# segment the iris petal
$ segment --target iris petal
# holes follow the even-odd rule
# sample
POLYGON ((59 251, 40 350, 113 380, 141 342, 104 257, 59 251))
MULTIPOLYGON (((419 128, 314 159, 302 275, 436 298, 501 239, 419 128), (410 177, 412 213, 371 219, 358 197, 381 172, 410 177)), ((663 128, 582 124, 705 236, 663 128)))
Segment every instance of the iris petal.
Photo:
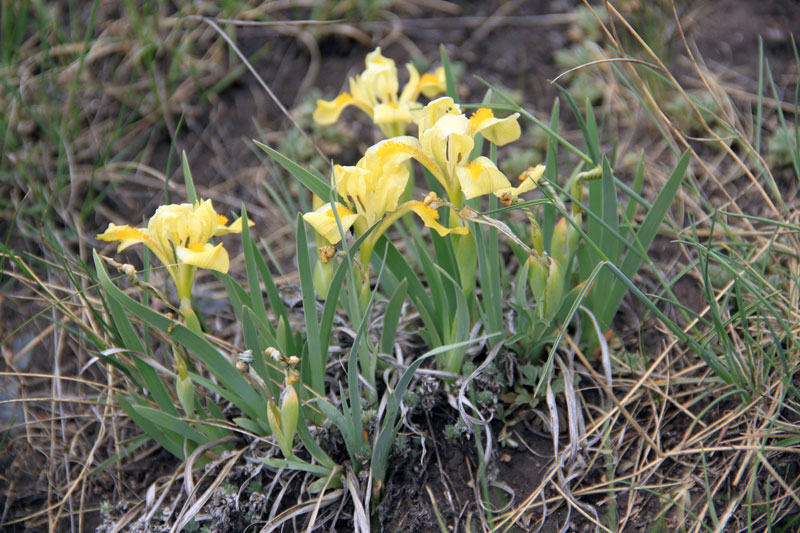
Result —
POLYGON ((229 257, 227 252, 221 243, 215 246, 209 243, 195 243, 187 247, 176 247, 176 256, 179 262, 201 268, 218 271, 224 274, 228 272, 229 268, 229 257))

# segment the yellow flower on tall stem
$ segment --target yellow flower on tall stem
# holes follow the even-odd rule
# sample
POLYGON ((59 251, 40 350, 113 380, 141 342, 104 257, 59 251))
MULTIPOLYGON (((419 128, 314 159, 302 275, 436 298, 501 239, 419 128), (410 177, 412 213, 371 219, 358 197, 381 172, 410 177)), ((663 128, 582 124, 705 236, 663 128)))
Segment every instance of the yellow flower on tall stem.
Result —
MULTIPOLYGON (((192 204, 188 203, 159 206, 144 229, 110 223, 105 232, 96 236, 100 241, 119 242, 118 252, 134 244, 144 243, 164 266, 175 283, 180 300, 180 309, 185 325, 197 334, 202 334, 200 323, 191 305, 191 292, 197 269, 204 268, 227 274, 229 267, 229 256, 222 244, 214 245, 209 242, 212 237, 242 232, 241 218, 229 225, 227 218, 215 212, 210 199, 192 204)), ((196 399, 190 373, 191 364, 181 348, 174 344, 173 349, 177 370, 176 391, 180 402, 189 418, 194 416, 196 399)))
POLYGON ((191 311, 191 290, 198 267, 227 273, 229 266, 229 256, 222 244, 213 245, 209 242, 212 237, 242 232, 241 219, 229 224, 227 218, 215 212, 210 199, 192 204, 188 203, 159 206, 145 228, 139 228, 111 223, 103 234, 96 235, 99 240, 110 242, 119 241, 118 252, 132 245, 140 243, 145 244, 164 266, 175 283, 181 303, 181 311, 185 313, 191 311))
POLYGON ((421 75, 410 62, 406 66, 410 78, 399 94, 398 72, 394 60, 384 57, 379 47, 366 56, 366 68, 361 74, 349 79, 349 92, 342 93, 332 101, 318 100, 316 110, 313 115, 314 120, 323 125, 335 124, 344 108, 355 106, 369 116, 387 138, 405 134, 407 125, 416 121, 422 106, 417 100, 421 94, 429 98, 445 92, 444 69, 440 67, 434 72, 421 75))

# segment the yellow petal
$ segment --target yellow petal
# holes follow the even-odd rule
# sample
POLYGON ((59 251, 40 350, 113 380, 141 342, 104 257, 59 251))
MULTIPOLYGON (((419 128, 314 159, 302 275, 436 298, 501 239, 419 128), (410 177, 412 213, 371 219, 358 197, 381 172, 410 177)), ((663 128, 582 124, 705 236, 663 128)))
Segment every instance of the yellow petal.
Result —
POLYGON ((442 117, 449 114, 461 114, 460 108, 451 97, 444 96, 429 102, 423 109, 420 117, 419 128, 420 133, 430 128, 442 117))
POLYGON ((384 124, 400 122, 403 123, 408 123, 412 121, 411 109, 406 105, 401 105, 394 102, 376 105, 373 111, 373 120, 375 124, 384 124))
MULTIPOLYGON (((331 243, 334 244, 340 241, 341 237, 331 205, 328 203, 314 211, 303 215, 304 220, 331 243)), ((353 213, 350 209, 343 205, 336 203, 337 213, 341 223, 343 232, 346 232, 355 222, 359 215, 353 213)))
POLYGON ((520 174, 519 179, 521 183, 520 188, 526 183, 531 183, 530 188, 526 190, 532 190, 536 186, 543 175, 546 169, 545 165, 539 164, 535 167, 530 167, 520 174))
POLYGON ((448 174, 452 174, 454 167, 465 162, 474 144, 472 137, 468 135, 468 121, 466 117, 460 114, 444 114, 429 128, 420 132, 420 143, 424 152, 432 157, 438 166, 448 174))
POLYGON ((172 250, 178 246, 185 246, 189 236, 189 222, 193 208, 192 204, 184 203, 182 204, 172 204, 159 206, 148 222, 147 232, 150 237, 157 245, 161 249, 168 253, 172 257, 172 250))
POLYGON ((383 217, 385 213, 395 211, 397 207, 398 201, 405 189, 409 179, 409 171, 406 165, 396 162, 388 162, 382 166, 378 172, 374 190, 372 192, 367 221, 370 226, 383 217))
POLYGON ((416 102, 419 94, 419 86, 420 76, 418 71, 411 62, 405 65, 409 75, 408 81, 404 87, 400 96, 399 102, 404 103, 416 102))
POLYGON ((117 252, 119 252, 134 244, 143 243, 149 248, 164 266, 170 266, 175 262, 171 257, 171 247, 169 254, 162 249, 157 242, 149 237, 148 230, 144 229, 134 228, 127 225, 117 226, 111 222, 105 232, 97 235, 97 239, 108 242, 120 241, 117 252))
MULTIPOLYGON (((205 243, 214 235, 218 225, 218 215, 214 209, 211 199, 196 202, 192 210, 185 215, 188 232, 186 239, 182 238, 182 244, 205 243)), ((179 244, 176 240, 172 242, 177 246, 179 244)))
POLYGON ((397 71, 394 60, 384 57, 381 53, 380 46, 372 52, 367 55, 365 61, 366 67, 365 71, 361 74, 359 81, 363 88, 371 93, 376 98, 384 103, 397 100, 399 85, 397 71))
POLYGON ((97 235, 97 239, 108 242, 120 241, 118 251, 123 250, 131 245, 139 243, 144 243, 150 240, 146 230, 131 227, 127 225, 120 226, 110 223, 105 232, 97 235))
POLYGON ((317 107, 313 114, 313 119, 318 123, 324 125, 334 124, 339 118, 342 111, 349 106, 356 106, 371 117, 372 113, 371 106, 345 92, 341 94, 335 99, 331 101, 317 100, 317 107))
POLYGON ((508 202, 519 195, 529 191, 535 189, 539 180, 545 172, 545 165, 540 164, 535 167, 530 167, 519 176, 520 185, 516 187, 511 186, 498 189, 492 192, 499 198, 505 197, 508 202))
POLYGON ((438 223, 439 214, 437 210, 419 201, 413 201, 403 205, 418 215, 422 220, 425 226, 433 229, 441 236, 445 236, 451 233, 462 235, 468 233, 469 229, 465 226, 459 226, 455 228, 447 228, 438 223))
POLYGON ((229 268, 229 256, 222 244, 214 245, 207 243, 194 243, 186 247, 176 247, 176 256, 179 262, 201 268, 213 270, 223 273, 227 273, 229 268))
MULTIPOLYGON (((239 218, 229 225, 227 225, 227 218, 222 215, 218 215, 218 225, 214 232, 214 236, 222 236, 234 233, 242 233, 242 218, 239 218)), ((248 218, 248 227, 254 226, 254 222, 248 218)))
POLYGON ((473 136, 479 133, 483 135, 486 139, 495 144, 501 146, 516 140, 520 137, 521 132, 520 127, 517 121, 520 113, 515 113, 506 118, 500 119, 496 118, 491 109, 485 108, 480 108, 469 118, 469 131, 473 136))
POLYGON ((442 172, 433 160, 424 152, 419 140, 410 136, 401 136, 385 140, 378 143, 369 148, 364 156, 367 158, 377 158, 377 161, 368 163, 370 166, 374 165, 376 166, 386 164, 386 160, 391 160, 395 165, 412 158, 419 162, 435 176, 437 180, 442 181, 442 172))
POLYGON ((458 179, 465 197, 469 199, 492 193, 500 189, 510 187, 510 183, 506 177, 497 168, 491 160, 482 156, 477 158, 467 165, 461 166, 456 169, 458 179))
POLYGON ((446 82, 443 67, 439 67, 432 73, 425 73, 420 79, 417 88, 426 98, 431 98, 446 91, 446 82))

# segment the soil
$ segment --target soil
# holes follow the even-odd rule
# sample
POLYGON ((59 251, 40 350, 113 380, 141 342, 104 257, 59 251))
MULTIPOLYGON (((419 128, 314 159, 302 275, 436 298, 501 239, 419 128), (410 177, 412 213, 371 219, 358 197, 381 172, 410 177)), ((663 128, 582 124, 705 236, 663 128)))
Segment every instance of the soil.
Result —
MULTIPOLYGON (((479 101, 486 88, 474 75, 508 89, 539 117, 546 117, 558 90, 548 82, 564 70, 554 62, 554 53, 572 44, 578 30, 558 15, 571 13, 575 3, 563 0, 458 3, 458 16, 419 7, 413 2, 398 5, 399 34, 386 20, 362 24, 374 33, 370 47, 342 34, 321 31, 318 40, 320 56, 319 74, 312 83, 331 99, 363 65, 363 57, 377 44, 401 66, 414 51, 438 64, 439 44, 444 43, 452 61, 465 63, 469 74, 460 80, 459 93, 464 101, 479 101)), ((266 216, 275 211, 258 180, 280 181, 287 178, 272 167, 265 173, 260 158, 245 141, 290 128, 288 121, 252 77, 246 73, 209 103, 197 102, 201 111, 190 118, 177 136, 175 148, 186 151, 199 189, 223 190, 230 201, 226 207, 236 211, 241 200, 266 216)), ((455 422, 453 410, 441 399, 432 420, 426 456, 412 439, 412 450, 394 455, 381 506, 382 528, 388 531, 438 531, 433 500, 447 524, 465 525, 468 516, 477 521, 475 476, 478 464, 473 441, 450 442, 443 437, 443 425, 455 422)), ((710 67, 754 94, 757 62, 757 37, 761 34, 778 85, 786 89, 797 74, 790 41, 792 29, 800 28, 800 11, 792 0, 753 2, 744 0, 727 0, 710 4, 682 2, 677 9, 685 17, 684 29, 710 67)), ((236 40, 246 54, 266 47, 269 51, 253 64, 284 105, 292 109, 305 96, 299 92, 309 65, 309 51, 297 39, 266 29, 240 29, 236 40)), ((514 427, 518 448, 496 447, 489 469, 509 491, 493 489, 493 505, 520 504, 539 484, 551 461, 553 443, 521 425, 514 427)), ((45 465, 40 451, 19 449, 21 439, 14 439, 0 454, 0 496, 5 498, 4 520, 13 520, 39 509, 49 500, 45 465)), ((93 477, 87 526, 99 523, 98 505, 102 501, 136 500, 161 473, 168 473, 177 463, 165 453, 153 452, 133 461, 123 460, 124 485, 117 488, 106 474, 93 477)), ((628 298, 614 325, 632 351, 643 347, 650 353, 658 353, 658 336, 649 320, 639 324, 642 308, 628 298)), ((108 203, 121 219, 154 209, 162 197, 138 184, 126 183, 108 203)), ((364 147, 373 140, 368 125, 352 110, 344 115, 364 147)), ((172 141, 163 134, 149 162, 156 169, 166 169, 172 141)), ((696 280, 681 280, 675 289, 689 306, 700 300, 696 280)), ((665 264, 674 258, 677 250, 665 239, 656 245, 654 259, 665 264)), ((42 520, 8 526, 7 531, 38 531, 46 528, 42 520)), ((293 270, 291 245, 278 250, 287 271, 293 270)), ((38 356, 31 370, 52 373, 52 362, 38 356)), ((549 516, 542 531, 551 531, 565 517, 557 511, 549 516)), ((678 417, 669 430, 679 439, 687 425, 678 417)), ((533 512, 519 523, 535 529, 540 518, 533 512)), ((687 79, 693 74, 678 60, 674 68, 687 79)), ((107 220, 98 212, 95 227, 105 227, 107 220)), ((642 147, 648 144, 647 126, 642 125, 642 147)), ((347 530, 347 521, 335 526, 333 530, 347 530)), ((579 530, 584 521, 576 519, 572 530, 579 530)), ((572 124, 561 106, 566 128, 572 124)), ((235 485, 246 477, 231 479, 235 485)), ((66 520, 57 529, 66 530, 66 520)), ((416 420, 424 428, 427 420, 416 420)), ((644 520, 636 526, 646 529, 644 520)))

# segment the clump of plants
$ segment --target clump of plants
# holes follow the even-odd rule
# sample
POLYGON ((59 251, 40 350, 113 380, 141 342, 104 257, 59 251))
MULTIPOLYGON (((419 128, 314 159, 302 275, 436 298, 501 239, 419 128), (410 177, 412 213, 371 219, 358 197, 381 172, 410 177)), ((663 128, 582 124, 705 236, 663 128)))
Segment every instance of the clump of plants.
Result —
MULTIPOLYGON (((335 162, 327 177, 263 143, 256 143, 311 193, 314 208, 294 219, 304 327, 296 329, 270 271, 270 259, 255 244, 267 221, 250 220, 245 206, 233 223, 196 195, 187 159, 183 158, 187 203, 161 205, 142 229, 113 223, 97 238, 120 243, 117 252, 137 243, 146 245, 145 266, 165 269, 178 292, 176 302, 134 267, 95 252, 94 263, 121 351, 104 355, 105 360, 123 371, 129 381, 117 400, 146 434, 179 458, 202 465, 235 448, 236 438, 265 440, 273 445, 261 459, 267 467, 303 473, 305 490, 313 495, 345 487, 366 496, 371 505, 354 515, 363 521, 378 506, 386 483, 390 455, 406 448, 406 435, 397 443, 406 393, 423 365, 437 372, 445 391, 459 405, 457 419, 444 433, 449 440, 467 433, 480 448, 493 440, 486 413, 498 411, 505 417, 545 400, 558 454, 558 401, 576 421, 581 416, 572 361, 561 348, 566 330, 574 332, 588 354, 599 354, 611 379, 605 337, 612 319, 682 179, 688 160, 684 155, 655 203, 637 200, 648 212, 642 223, 632 224, 634 204, 622 212, 617 202, 618 183, 608 158, 602 154, 591 106, 582 114, 570 99, 584 135, 585 149, 579 149, 559 135, 559 102, 554 105, 549 126, 505 98, 503 104, 475 105, 457 103, 448 56, 442 51, 442 67, 422 75, 409 63, 406 82, 401 88, 396 65, 378 49, 368 55, 364 72, 350 80, 349 89, 332 100, 318 99, 312 119, 325 126, 339 121, 345 108, 354 107, 366 114, 386 138, 367 148, 356 162, 335 162), (212 272, 224 287, 240 327, 244 346, 220 345, 192 298, 193 281, 201 268, 212 272), (501 172, 496 149, 519 139, 523 126, 536 128, 545 139, 544 160, 511 177, 501 172), (415 329, 425 349, 393 359, 402 316, 411 308, 418 317, 415 329), (211 238, 241 232, 244 255, 243 284, 229 274, 228 253, 211 238), (499 354, 513 357, 525 378, 508 387, 494 363, 499 354), (332 335, 335 320, 345 318, 355 335, 349 344, 337 347, 332 335), (331 383, 328 374, 332 347, 343 351, 344 380, 331 383), (575 168, 558 168, 560 148, 566 148, 578 158, 575 168), (322 435, 335 429, 345 450, 327 449, 322 435), (369 330, 377 312, 383 324, 378 336, 369 330), (124 275, 114 280, 107 265, 124 275)), ((570 425, 570 446, 579 447, 580 427, 570 425)))

